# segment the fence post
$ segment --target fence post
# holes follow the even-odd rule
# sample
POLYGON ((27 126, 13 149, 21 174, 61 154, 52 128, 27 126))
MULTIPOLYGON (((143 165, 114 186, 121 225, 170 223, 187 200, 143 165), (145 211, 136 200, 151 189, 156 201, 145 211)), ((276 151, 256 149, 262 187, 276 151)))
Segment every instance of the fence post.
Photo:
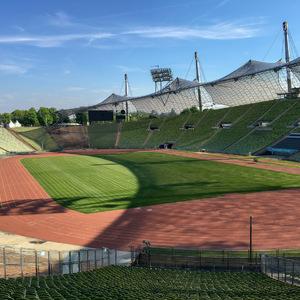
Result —
POLYGON ((280 261, 279 263, 280 258, 278 257, 277 256, 278 264, 277 262, 278 276, 278 281, 279 279, 279 275, 280 277, 279 272, 280 272, 279 269, 280 261))
POLYGON ((199 259, 200 257, 200 263, 199 261, 200 267, 200 271, 202 268, 202 254, 200 250, 199 259))
POLYGON ((23 279, 23 259, 22 246, 20 249, 20 258, 21 272, 21 276, 23 279))
POLYGON ((256 267, 256 272, 258 272, 258 258, 257 260, 258 256, 257 251, 256 253, 255 263, 256 267))
POLYGON ((286 283, 286 275, 287 269, 286 264, 287 266, 286 262, 286 259, 284 259, 285 263, 285 280, 284 280, 286 283))
POLYGON ((273 256, 271 259, 271 276, 273 279, 273 256))
POLYGON ((71 251, 69 251, 69 274, 73 273, 71 271, 72 266, 71 259, 71 251))
POLYGON ((131 245, 131 264, 133 264, 134 260, 134 247, 135 246, 131 245))
POLYGON ((139 256, 140 254, 138 252, 138 246, 135 250, 136 264, 136 266, 139 266, 139 256))
POLYGON ((175 269, 177 269, 177 264, 176 255, 175 251, 176 251, 174 247, 172 253, 173 251, 173 260, 171 260, 175 262, 175 269))
POLYGON ((227 271, 229 271, 229 259, 230 261, 229 256, 229 251, 227 254, 227 271))
POLYGON ((58 252, 59 258, 59 273, 62 274, 62 270, 61 259, 61 252, 60 251, 58 252))
POLYGON ((118 265, 117 258, 117 249, 115 249, 115 265, 118 265))
POLYGON ((6 277, 6 258, 5 247, 3 247, 3 257, 4 271, 4 279, 8 279, 6 277))
POLYGON ((87 260, 87 267, 86 265, 87 270, 90 270, 89 256, 89 250, 88 248, 86 252, 87 260))
POLYGON ((95 248, 94 254, 95 258, 94 256, 95 260, 95 270, 97 267, 97 251, 95 248))
POLYGON ((81 272, 81 263, 80 250, 78 252, 78 271, 81 272))
POLYGON ((107 249, 108 259, 108 266, 110 266, 110 249, 107 249))
POLYGON ((48 275, 51 275, 51 264, 50 251, 48 251, 48 275))
POLYGON ((36 276, 38 276, 38 263, 37 250, 35 250, 35 260, 36 272, 36 276))
POLYGON ((292 284, 294 284, 294 259, 293 261, 292 274, 292 284))

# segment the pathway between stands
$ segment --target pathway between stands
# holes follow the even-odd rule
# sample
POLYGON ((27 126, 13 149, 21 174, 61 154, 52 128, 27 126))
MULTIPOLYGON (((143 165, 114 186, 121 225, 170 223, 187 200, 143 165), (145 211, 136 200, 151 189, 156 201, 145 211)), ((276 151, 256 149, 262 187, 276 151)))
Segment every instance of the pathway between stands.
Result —
MULTIPOLYGON (((19 161, 25 156, 16 156, 0 160, 0 196, 2 208, 0 210, 0 230, 29 237, 57 242, 89 247, 99 247, 118 248, 141 244, 143 240, 149 240, 154 245, 162 245, 172 247, 192 247, 214 249, 218 248, 249 249, 249 216, 253 216, 253 245, 255 249, 294 248, 300 248, 300 232, 299 228, 300 208, 298 202, 300 198, 300 188, 248 194, 227 194, 222 197, 190 201, 90 214, 84 214, 69 210, 55 203, 39 185, 19 161)), ((272 170, 300 174, 300 168, 292 168, 282 164, 278 165, 254 164, 250 161, 243 161, 234 159, 227 155, 210 156, 206 154, 188 153, 164 150, 155 150, 174 155, 179 155, 272 170)), ((88 150, 86 151, 71 151, 64 153, 49 153, 26 155, 26 157, 46 156, 127 152, 126 150, 88 150)))

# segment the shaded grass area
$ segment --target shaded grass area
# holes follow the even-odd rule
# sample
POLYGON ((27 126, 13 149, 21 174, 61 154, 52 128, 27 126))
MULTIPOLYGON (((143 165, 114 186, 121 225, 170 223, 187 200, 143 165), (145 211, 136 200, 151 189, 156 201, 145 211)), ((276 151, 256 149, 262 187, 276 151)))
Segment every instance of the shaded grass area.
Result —
POLYGON ((64 207, 86 213, 160 204, 222 196, 227 193, 248 193, 300 187, 300 175, 258 169, 199 159, 176 156, 160 153, 139 152, 141 153, 132 153, 110 154, 90 156, 77 156, 23 159, 22 163, 55 201, 64 207))

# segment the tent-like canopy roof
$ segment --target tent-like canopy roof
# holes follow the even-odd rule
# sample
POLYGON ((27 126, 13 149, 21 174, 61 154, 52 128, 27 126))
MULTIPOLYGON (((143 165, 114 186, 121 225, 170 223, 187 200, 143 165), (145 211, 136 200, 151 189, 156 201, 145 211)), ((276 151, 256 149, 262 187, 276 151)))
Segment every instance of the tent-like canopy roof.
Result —
POLYGON ((270 63, 262 62, 254 60, 250 60, 240 67, 231 73, 222 78, 216 81, 222 81, 230 79, 233 79, 245 76, 247 76, 262 72, 276 68, 279 66, 283 65, 285 63, 282 59, 275 63, 270 63))
POLYGON ((283 59, 273 63, 268 63, 252 60, 250 60, 240 67, 226 76, 214 81, 203 83, 177 78, 160 91, 155 93, 138 97, 129 97, 112 94, 103 101, 95 105, 87 107, 83 107, 58 111, 61 120, 70 115, 80 112, 86 112, 89 110, 113 110, 117 112, 125 108, 125 103, 127 103, 131 112, 135 112, 153 114, 167 114, 171 112, 178 114, 183 110, 195 106, 199 106, 198 95, 198 89, 201 93, 202 104, 205 108, 212 104, 220 104, 230 106, 236 106, 246 104, 272 100, 277 98, 279 93, 283 93, 287 91, 286 81, 287 71, 292 73, 294 86, 299 87, 300 73, 300 57, 288 63, 284 63, 283 59))
POLYGON ((111 104, 119 102, 125 101, 129 98, 125 96, 122 96, 112 93, 110 96, 100 103, 98 103, 102 105, 107 104, 111 104))

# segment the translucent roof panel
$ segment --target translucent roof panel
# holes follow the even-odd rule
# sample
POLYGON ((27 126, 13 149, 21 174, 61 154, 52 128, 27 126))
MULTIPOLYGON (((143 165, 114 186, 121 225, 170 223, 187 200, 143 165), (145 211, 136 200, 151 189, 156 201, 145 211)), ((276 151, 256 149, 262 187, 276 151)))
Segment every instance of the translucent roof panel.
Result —
POLYGON ((216 81, 221 81, 238 78, 240 77, 247 76, 266 71, 282 66, 285 63, 282 59, 275 63, 269 63, 252 60, 250 60, 242 66, 236 70, 222 78, 216 81))
POLYGON ((222 81, 218 81, 210 83, 203 85, 203 87, 211 97, 214 103, 219 104, 230 106, 235 106, 247 104, 272 100, 278 98, 277 94, 285 91, 279 83, 278 73, 273 70, 233 79, 229 79, 222 81))
POLYGON ((198 90, 200 88, 203 107, 208 107, 210 103, 219 104, 229 106, 235 106, 272 100, 278 98, 278 94, 287 92, 286 81, 288 70, 292 71, 292 75, 299 80, 293 83, 294 88, 299 85, 300 75, 300 58, 285 64, 282 59, 275 63, 268 63, 250 60, 240 67, 226 76, 214 81, 200 84, 196 81, 190 81, 178 78, 173 81, 164 88, 158 92, 143 96, 132 98, 113 94, 103 101, 93 106, 75 109, 63 110, 58 112, 61 118, 79 112, 86 112, 91 109, 108 110, 112 110, 118 112, 126 107, 126 101, 129 105, 130 112, 166 114, 171 112, 179 114, 183 110, 194 106, 199 107, 198 96, 198 90))
POLYGON ((286 64, 287 66, 293 73, 298 79, 299 81, 300 79, 300 58, 298 58, 286 64))

